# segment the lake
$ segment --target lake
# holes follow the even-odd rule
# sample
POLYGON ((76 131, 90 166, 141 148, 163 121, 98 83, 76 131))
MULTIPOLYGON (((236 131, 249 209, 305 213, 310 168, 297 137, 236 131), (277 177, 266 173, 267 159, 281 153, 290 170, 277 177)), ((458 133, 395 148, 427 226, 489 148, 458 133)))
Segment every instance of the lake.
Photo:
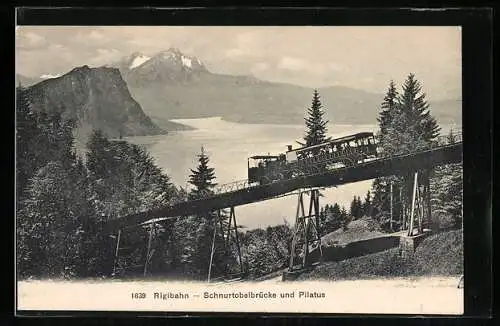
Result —
MULTIPOLYGON (((177 119, 171 121, 193 127, 193 130, 172 132, 166 135, 131 137, 127 137, 126 141, 144 146, 154 158, 157 164, 170 176, 173 183, 184 188, 190 186, 187 182, 191 169, 196 169, 198 162, 197 156, 200 152, 202 145, 210 160, 209 165, 214 168, 218 184, 247 179, 247 158, 253 155, 262 154, 275 154, 285 152, 287 145, 299 146, 295 141, 300 141, 305 131, 305 125, 248 124, 228 122, 219 117, 196 119, 177 119)), ((297 200, 296 196, 288 196, 280 198, 236 207, 236 216, 238 224, 250 229, 281 224, 286 219, 290 224, 294 223, 297 200)), ((372 181, 364 181, 321 191, 324 196, 320 198, 320 205, 331 204, 335 202, 348 208, 354 195, 364 198, 371 185, 372 181)), ((336 125, 330 124, 328 128, 328 136, 339 137, 363 131, 377 131, 378 125, 336 125)), ((443 131, 450 127, 443 127, 443 131)))

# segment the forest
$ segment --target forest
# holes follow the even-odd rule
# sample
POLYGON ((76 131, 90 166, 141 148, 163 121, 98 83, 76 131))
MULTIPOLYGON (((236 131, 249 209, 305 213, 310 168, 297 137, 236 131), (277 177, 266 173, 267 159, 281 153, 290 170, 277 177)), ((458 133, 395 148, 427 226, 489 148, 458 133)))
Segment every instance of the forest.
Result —
MULTIPOLYGON (((46 113, 33 108, 24 89, 19 86, 16 91, 16 247, 17 270, 19 279, 59 278, 72 279, 101 277, 105 278, 143 275, 149 230, 146 226, 122 231, 122 242, 130 248, 116 261, 115 256, 116 235, 109 235, 101 229, 101 222, 132 213, 148 210, 187 198, 195 199, 202 192, 211 191, 216 184, 216 171, 211 167, 209 158, 202 147, 198 157, 197 167, 189 171, 190 189, 185 189, 173 184, 145 149, 122 140, 111 140, 99 130, 93 131, 86 145, 86 155, 76 154, 73 132, 76 122, 62 119, 60 113, 46 113)), ((206 280, 217 214, 209 213, 170 220, 157 225, 151 245, 152 253, 147 276, 189 280, 206 280)), ((422 86, 411 73, 398 92, 394 83, 390 82, 386 95, 379 109, 379 139, 384 155, 392 155, 410 148, 418 149, 435 140, 440 130, 422 91, 422 86)), ((403 197, 410 189, 411 177, 404 175, 376 179, 364 199, 355 196, 348 210, 336 203, 330 203, 321 208, 321 234, 326 234, 347 226, 350 221, 366 216, 373 217, 385 232, 398 231, 397 221, 390 221, 388 197, 390 186, 395 194, 393 212, 395 216, 401 215, 403 197)), ((280 225, 240 232, 243 265, 250 278, 255 278, 285 267, 288 263, 292 231, 292 227, 285 221, 280 225)), ((440 166, 430 172, 433 221, 437 228, 460 228, 462 224, 462 164, 440 166)), ((306 110, 304 140, 309 146, 326 140, 328 130, 319 93, 315 90, 311 106, 306 110)), ((238 263, 234 249, 214 256, 212 267, 214 276, 237 270, 238 263)), ((216 243, 225 241, 218 236, 216 243)))

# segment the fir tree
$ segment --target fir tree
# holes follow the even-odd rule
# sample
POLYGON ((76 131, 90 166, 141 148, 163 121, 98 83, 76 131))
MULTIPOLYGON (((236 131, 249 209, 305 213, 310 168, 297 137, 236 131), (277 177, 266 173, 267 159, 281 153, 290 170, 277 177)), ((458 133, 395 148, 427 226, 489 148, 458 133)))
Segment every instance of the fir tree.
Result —
POLYGON ((214 182, 215 178, 214 168, 208 167, 209 159, 202 146, 201 152, 198 156, 199 163, 196 170, 191 169, 191 173, 192 173, 189 177, 189 183, 195 187, 190 194, 192 198, 198 198, 202 196, 206 193, 210 193, 217 184, 214 182))
MULTIPOLYGON (((384 100, 379 118, 380 138, 379 146, 384 156, 398 155, 426 148, 435 140, 439 133, 439 127, 436 120, 432 117, 421 86, 414 74, 410 74, 405 81, 400 94, 395 91, 395 84, 391 82, 384 100)), ((390 184, 393 183, 393 190, 401 190, 403 198, 399 198, 399 204, 392 207, 394 213, 400 216, 403 212, 399 211, 404 203, 407 208, 411 194, 411 185, 413 180, 411 175, 403 175, 399 176, 377 178, 372 185, 373 195, 372 203, 375 207, 376 216, 380 223, 385 223, 390 214, 390 184)), ((395 195, 393 192, 393 200, 395 195)))
MULTIPOLYGON (((180 221, 178 230, 183 230, 182 239, 180 245, 183 251, 181 262, 183 266, 183 273, 187 274, 196 279, 205 279, 209 269, 211 250, 215 229, 220 222, 217 218, 215 212, 205 212, 207 213, 189 217, 180 221)), ((189 194, 189 198, 194 199, 202 198, 208 194, 212 193, 213 189, 216 185, 214 168, 209 167, 209 158, 202 146, 201 153, 197 155, 198 159, 198 165, 196 169, 191 169, 191 174, 188 182, 194 187, 189 194)), ((213 257, 211 272, 211 277, 223 273, 229 259, 229 253, 225 249, 223 256, 221 251, 224 247, 221 234, 218 232, 215 239, 215 247, 219 250, 213 257)))
POLYGON ((443 166, 437 167, 435 175, 431 180, 430 186, 431 188, 431 198, 433 213, 435 214, 434 221, 439 227, 446 228, 446 224, 456 228, 460 228, 462 224, 463 212, 462 213, 463 193, 463 171, 462 164, 449 164, 443 166))
POLYGON ((323 233, 323 234, 328 233, 327 230, 327 211, 328 205, 324 206, 326 207, 321 207, 320 210, 320 227, 323 233))
POLYGON ((379 123, 380 128, 380 132, 383 136, 387 131, 387 127, 391 124, 393 117, 396 115, 398 102, 398 94, 395 83, 391 80, 386 94, 383 101, 381 105, 381 111, 377 119, 379 123))
POLYGON ((363 213, 363 205, 359 196, 354 196, 350 207, 350 215, 355 219, 362 217, 363 213))
POLYGON ((430 115, 429 106, 425 98, 426 94, 422 92, 421 84, 415 79, 415 74, 410 74, 407 79, 403 87, 403 95, 401 99, 401 103, 402 109, 408 114, 413 125, 413 129, 417 133, 417 137, 420 137, 428 143, 432 142, 439 135, 440 129, 435 118, 430 115))
POLYGON ((330 210, 329 217, 327 221, 327 225, 329 229, 329 233, 330 232, 334 231, 341 227, 342 215, 341 209, 338 203, 335 203, 334 205, 329 208, 331 208, 330 210))
POLYGON ((456 135, 454 134, 452 129, 450 129, 449 133, 447 138, 448 138, 447 140, 449 144, 453 144, 457 142, 456 135))
POLYGON ((371 214, 371 193, 368 189, 368 191, 365 197, 363 205, 363 212, 365 216, 370 216, 371 214))
POLYGON ((341 227, 341 223, 342 217, 341 209, 338 203, 334 203, 333 205, 325 205, 324 209, 322 210, 324 215, 323 217, 321 230, 323 234, 327 234, 336 230, 341 227))
POLYGON ((332 206, 331 207, 331 213, 335 216, 340 217, 341 213, 341 209, 338 203, 336 203, 332 206))
POLYGON ((314 90, 312 102, 311 107, 307 111, 308 116, 305 119, 307 129, 304 139, 306 143, 305 146, 310 146, 318 144, 323 142, 327 140, 326 134, 328 121, 324 119, 324 111, 322 110, 322 106, 319 94, 317 90, 314 90))
POLYGON ((346 209, 344 208, 346 207, 342 207, 341 212, 341 226, 344 231, 345 231, 348 229, 348 225, 351 219, 348 214, 346 209))
POLYGON ((439 134, 440 129, 435 118, 430 115, 429 106, 425 99, 425 93, 422 92, 422 88, 414 74, 410 74, 407 78, 402 88, 402 93, 399 99, 395 115, 391 117, 390 125, 387 126, 384 140, 382 144, 384 151, 393 154, 401 154, 427 147, 430 143, 434 141, 439 134))

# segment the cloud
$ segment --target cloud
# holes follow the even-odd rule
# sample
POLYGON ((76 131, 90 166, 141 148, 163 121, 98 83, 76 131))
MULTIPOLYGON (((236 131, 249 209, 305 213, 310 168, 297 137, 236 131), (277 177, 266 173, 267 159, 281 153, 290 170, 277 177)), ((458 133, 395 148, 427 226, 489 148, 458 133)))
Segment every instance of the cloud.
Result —
POLYGON ((329 62, 327 65, 328 69, 334 71, 340 71, 345 70, 345 67, 342 65, 336 62, 329 62))
POLYGON ((102 65, 110 63, 118 60, 122 57, 122 53, 116 49, 112 48, 113 49, 100 48, 95 51, 95 55, 91 58, 89 59, 89 63, 92 65, 102 65))
POLYGON ((34 46, 39 45, 45 44, 45 38, 37 34, 33 33, 26 33, 24 37, 28 40, 29 44, 34 46))
POLYGON ((45 48, 48 44, 45 37, 33 32, 26 32, 21 28, 16 30, 16 48, 26 50, 33 50, 43 48, 45 48))
POLYGON ((241 49, 237 48, 232 48, 225 51, 225 56, 231 59, 237 59, 242 57, 245 56, 245 52, 241 49))
POLYGON ((370 91, 384 92, 389 79, 401 80, 410 72, 415 72, 429 92, 444 92, 443 85, 450 89, 460 87, 461 73, 461 40, 460 29, 456 27, 366 27, 349 26, 319 27, 315 26, 305 27, 293 26, 277 27, 165 26, 21 26, 16 29, 16 63, 22 62, 19 73, 29 76, 37 76, 41 74, 66 72, 82 64, 101 65, 137 51, 150 55, 173 46, 188 54, 199 57, 212 72, 238 75, 253 73, 260 79, 298 83, 304 86, 327 85, 335 81, 346 86, 363 87, 370 91), (361 82, 366 75, 375 79, 370 83, 361 82))
POLYGON ((278 64, 278 68, 285 69, 295 71, 299 71, 308 69, 308 64, 305 60, 298 58, 286 56, 282 58, 278 64))
POLYGON ((271 75, 275 73, 275 68, 274 70, 270 63, 265 62, 258 62, 256 63, 250 67, 249 72, 252 75, 258 78, 264 79, 269 79, 267 75, 271 74, 271 75))
POLYGON ((94 40, 102 40, 106 38, 103 34, 97 31, 91 31, 88 35, 89 39, 94 40))
POLYGON ((374 82, 374 79, 371 77, 365 77, 361 79, 361 82, 365 84, 370 84, 374 82))
POLYGON ((334 62, 317 62, 296 57, 285 56, 278 62, 278 68, 295 72, 300 73, 298 72, 304 73, 311 74, 319 76, 326 75, 333 71, 341 71, 345 69, 339 64, 334 62))
POLYGON ((258 62, 251 68, 252 72, 261 72, 269 69, 270 67, 270 65, 268 63, 264 62, 258 62))
POLYGON ((272 49, 273 47, 273 40, 272 35, 261 29, 257 29, 252 31, 237 31, 231 46, 224 52, 226 56, 231 59, 240 59, 244 57, 253 60, 257 58, 268 57, 266 58, 273 57, 272 49))

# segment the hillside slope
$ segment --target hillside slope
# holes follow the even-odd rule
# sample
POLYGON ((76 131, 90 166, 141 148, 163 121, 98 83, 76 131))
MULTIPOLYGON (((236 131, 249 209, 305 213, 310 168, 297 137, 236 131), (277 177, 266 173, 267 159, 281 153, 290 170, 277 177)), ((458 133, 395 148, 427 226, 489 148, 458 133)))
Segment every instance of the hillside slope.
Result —
POLYGON ((422 276, 439 275, 446 276, 463 274, 463 245, 462 230, 455 230, 434 234, 423 240, 416 250, 412 261, 404 261, 398 256, 399 252, 397 247, 392 249, 360 257, 352 258, 336 262, 326 262, 309 272, 303 274, 298 277, 299 280, 327 280, 372 278, 407 276, 422 276))
MULTIPOLYGON (((239 76, 209 75, 205 74, 200 76, 189 85, 181 84, 151 84, 139 87, 130 86, 131 93, 143 107, 146 112, 153 118, 175 119, 220 116, 227 120, 236 122, 255 123, 302 124, 305 113, 310 104, 313 90, 308 88, 293 85, 273 83, 257 80, 250 77, 239 76)), ((327 120, 335 124, 376 124, 383 96, 359 90, 342 87, 329 87, 319 90, 327 120)), ((448 100, 441 101, 429 102, 431 112, 437 119, 440 124, 461 124, 461 100, 448 100)))

